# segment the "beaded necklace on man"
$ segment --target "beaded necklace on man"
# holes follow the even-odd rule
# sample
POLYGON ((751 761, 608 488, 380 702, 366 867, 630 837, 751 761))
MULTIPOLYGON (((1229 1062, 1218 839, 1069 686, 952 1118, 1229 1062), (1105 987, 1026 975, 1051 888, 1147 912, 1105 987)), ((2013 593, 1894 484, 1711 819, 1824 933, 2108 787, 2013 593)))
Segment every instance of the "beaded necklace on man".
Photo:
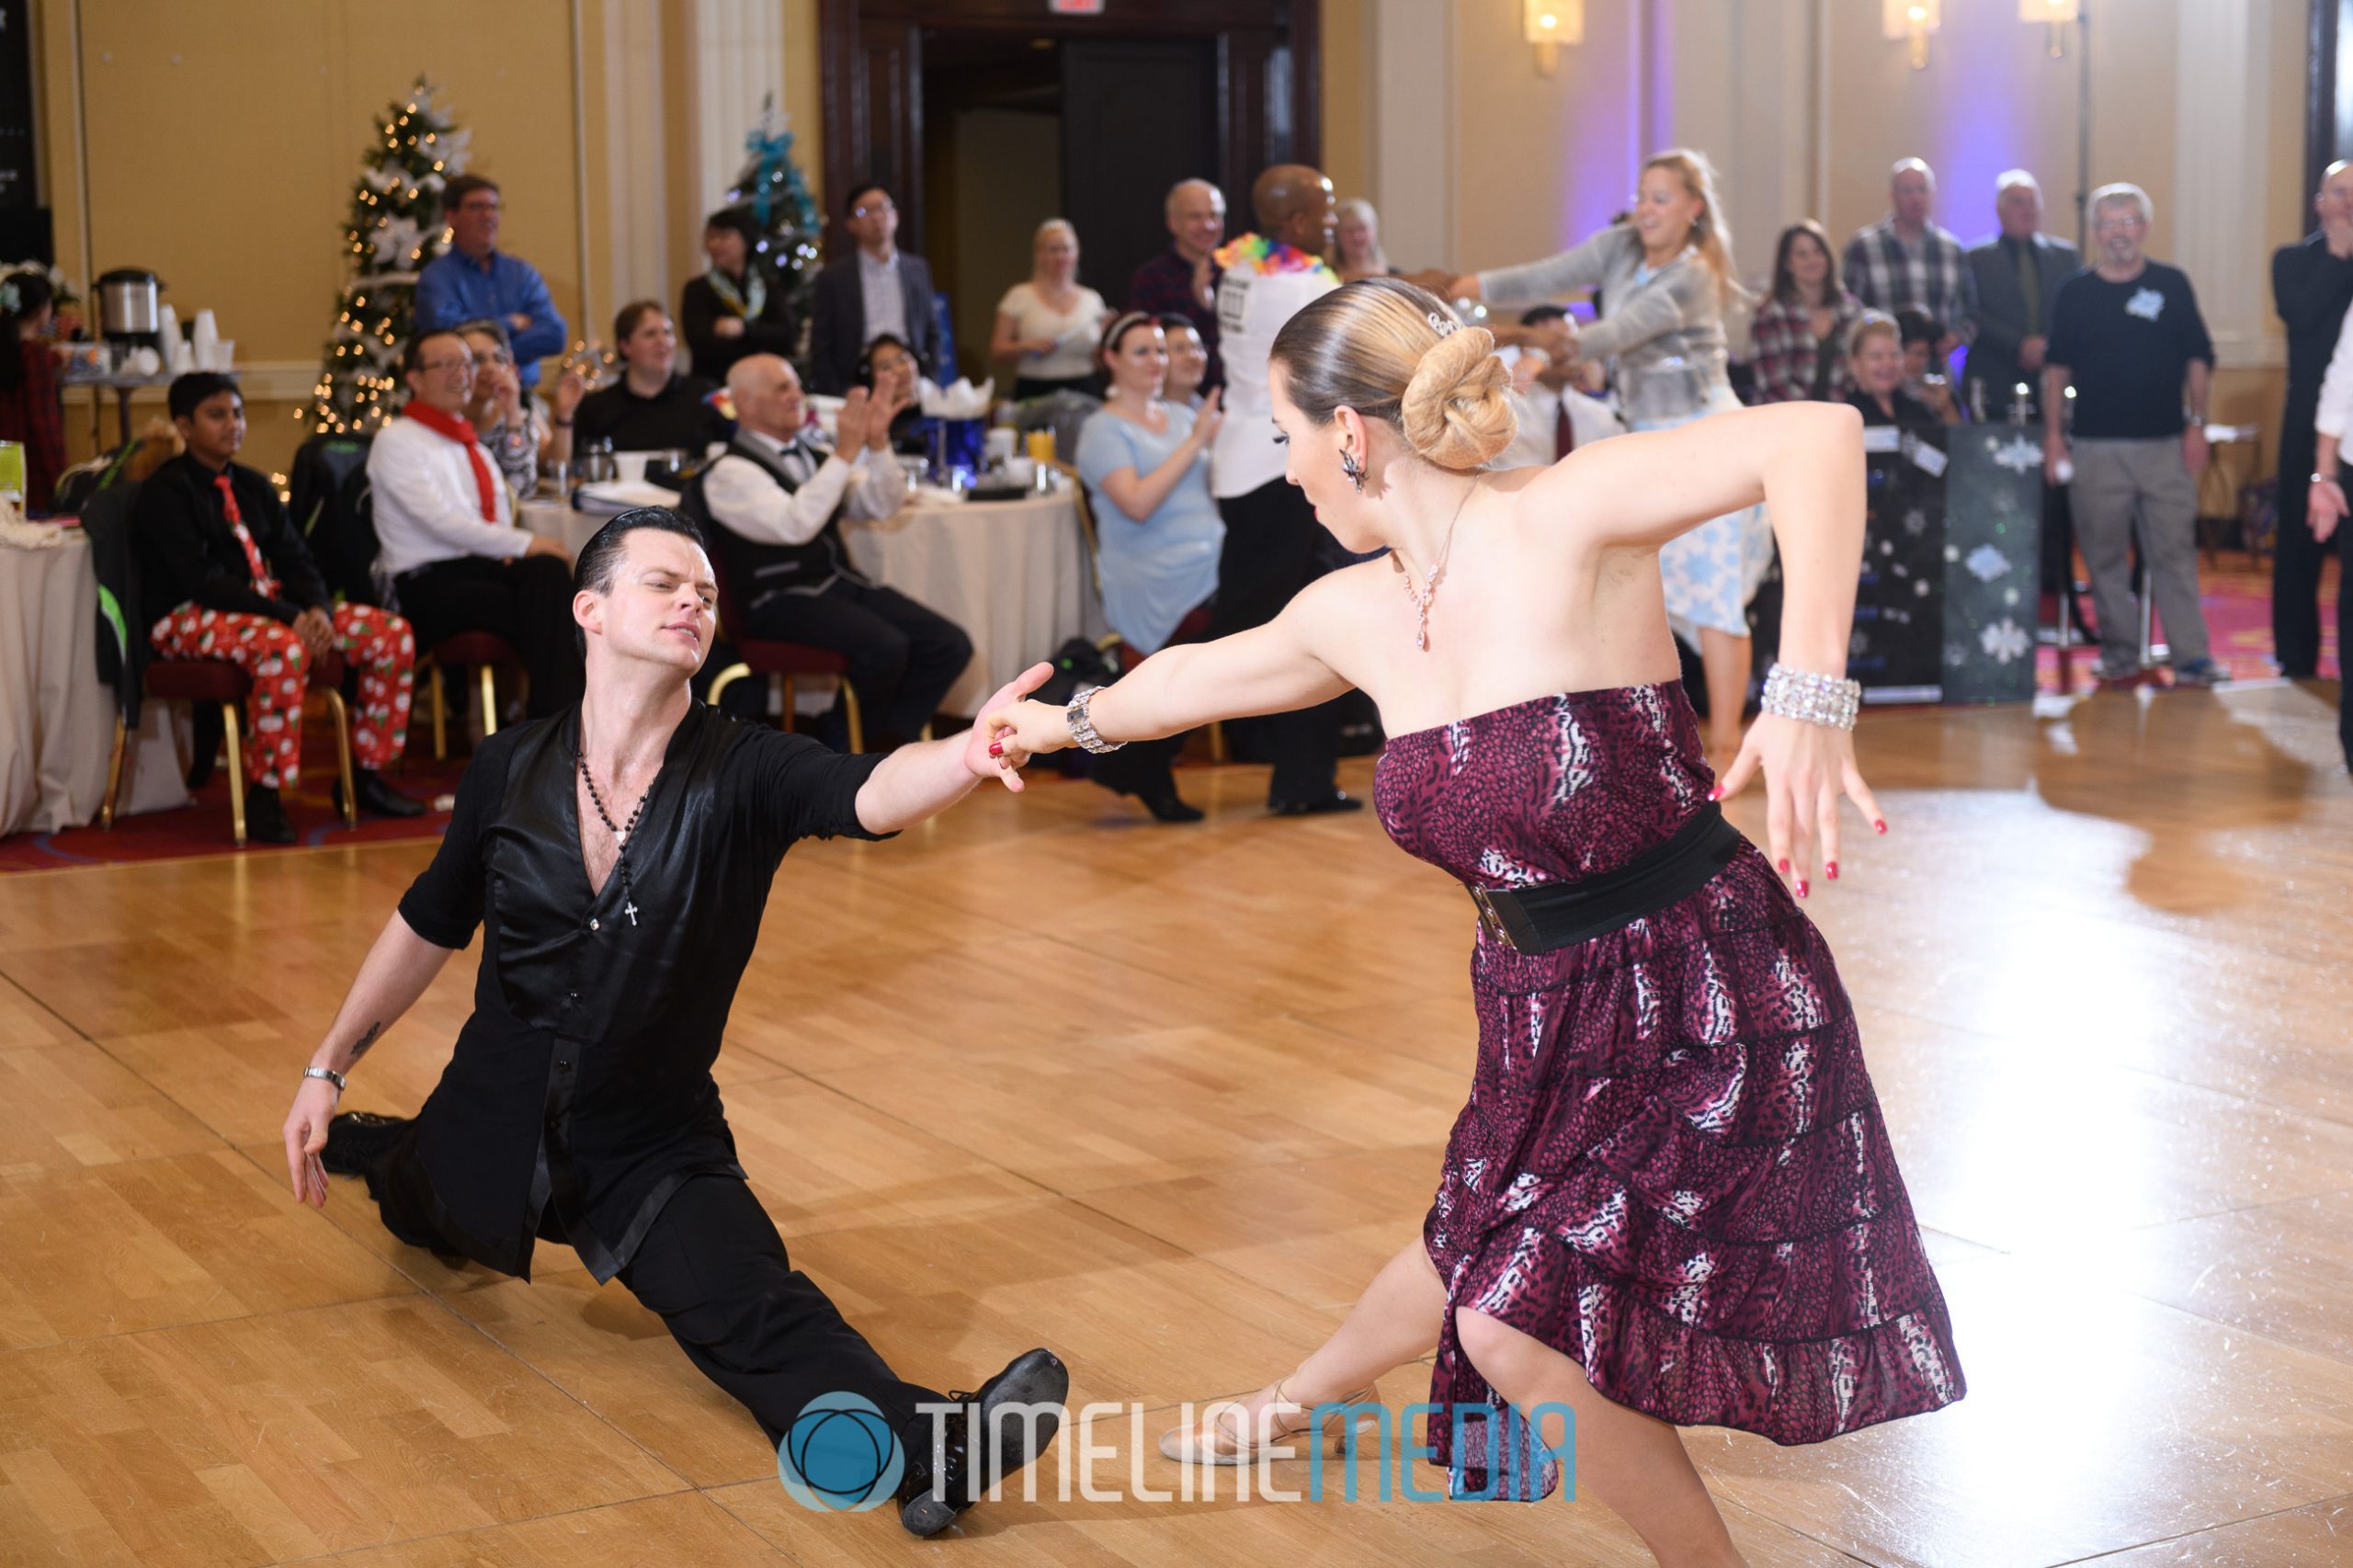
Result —
POLYGON ((617 846, 615 868, 622 881, 624 895, 624 912, 633 927, 639 924, 627 859, 628 843, 650 798, 651 783, 641 795, 625 825, 617 827, 601 799, 586 762, 584 748, 574 752, 581 778, 587 790, 597 815, 613 836, 617 846))

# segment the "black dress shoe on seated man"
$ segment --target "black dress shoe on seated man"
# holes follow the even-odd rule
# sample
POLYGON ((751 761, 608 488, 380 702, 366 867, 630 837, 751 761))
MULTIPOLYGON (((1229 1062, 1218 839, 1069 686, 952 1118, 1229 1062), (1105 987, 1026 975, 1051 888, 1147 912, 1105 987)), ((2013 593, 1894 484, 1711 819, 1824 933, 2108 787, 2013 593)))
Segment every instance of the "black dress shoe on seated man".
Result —
POLYGON ((327 1142, 319 1157, 326 1171, 338 1175, 365 1176, 381 1167, 414 1119, 360 1111, 339 1113, 330 1119, 327 1142))
MULTIPOLYGON (((354 797, 358 812, 392 818, 410 818, 423 814, 427 809, 425 803, 399 793, 385 782, 379 772, 372 769, 354 769, 354 797)), ((332 787, 333 798, 338 813, 342 808, 342 783, 336 778, 332 787)))
POLYGON ((1356 811, 1362 808, 1363 801, 1335 788, 1328 794, 1312 800, 1269 802, 1270 814, 1281 817, 1290 817, 1356 811))
POLYGON ((916 1536, 930 1536, 941 1530, 1004 1478, 1021 1471, 1042 1453, 1056 1435, 1070 1381, 1066 1367, 1050 1351, 1037 1347, 1016 1358, 973 1393, 951 1392, 947 1397, 958 1409, 944 1415, 926 1415, 908 1446, 905 1469, 895 1496, 904 1528, 916 1536))
POLYGON ((245 791, 245 836, 247 844, 294 845, 299 837, 285 814, 278 792, 275 788, 260 785, 247 785, 245 791))

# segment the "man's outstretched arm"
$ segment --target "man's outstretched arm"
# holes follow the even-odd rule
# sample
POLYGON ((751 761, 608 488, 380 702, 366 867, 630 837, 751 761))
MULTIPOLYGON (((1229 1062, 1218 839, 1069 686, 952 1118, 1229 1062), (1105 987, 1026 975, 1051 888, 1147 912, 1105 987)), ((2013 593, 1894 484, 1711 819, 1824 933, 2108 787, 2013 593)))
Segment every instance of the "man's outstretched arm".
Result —
POLYGON ((991 755, 985 716, 1028 695, 1051 675, 1051 665, 1040 663, 1006 686, 981 706, 982 718, 962 734, 900 747, 878 766, 859 789, 855 804, 859 824, 868 833, 883 835, 900 831, 939 812, 961 799, 983 778, 997 778, 1008 789, 1018 792, 1023 784, 1017 772, 991 755))
MULTIPOLYGON (((415 1003, 439 972, 453 950, 420 937, 403 916, 395 912, 370 949, 311 1064, 347 1074, 381 1035, 415 1003)), ((327 1142, 328 1127, 340 1095, 335 1085, 326 1079, 302 1078, 282 1131, 296 1199, 324 1208, 327 1185, 315 1159, 327 1142)))

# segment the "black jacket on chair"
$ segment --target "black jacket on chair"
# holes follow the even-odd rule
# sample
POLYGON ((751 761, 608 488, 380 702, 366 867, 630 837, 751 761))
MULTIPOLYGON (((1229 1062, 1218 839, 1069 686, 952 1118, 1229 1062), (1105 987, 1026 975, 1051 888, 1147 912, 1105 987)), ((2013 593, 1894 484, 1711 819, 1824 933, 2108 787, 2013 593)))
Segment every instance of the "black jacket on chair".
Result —
MULTIPOLYGON (((858 252, 853 250, 847 256, 826 265, 817 278, 812 301, 812 334, 809 358, 809 391, 830 395, 844 394, 856 383, 858 362, 866 343, 865 305, 858 252)), ((935 286, 924 258, 900 251, 892 261, 903 290, 909 343, 925 377, 938 376, 939 349, 933 299, 935 286)))
POLYGON ((148 634, 149 619, 143 613, 136 541, 131 518, 142 482, 131 481, 110 485, 92 497, 80 511, 80 526, 91 547, 98 596, 96 637, 99 677, 114 687, 118 707, 127 727, 135 730, 140 723, 145 668, 154 656, 148 634))
MULTIPOLYGON (((1983 382, 1987 418, 1997 422, 2006 418, 2017 382, 2029 384, 2030 406, 2040 407, 2040 374, 2022 370, 2017 357, 2025 334, 2026 305, 2011 253, 1998 235, 1971 247, 1964 253, 1964 276, 1976 330, 1964 361, 1962 406, 1968 406, 1969 386, 1983 382)), ((2030 237, 2040 292, 2041 335, 2048 337, 2053 303, 2060 283, 2082 267, 2081 256, 2075 245, 2039 233, 2030 237)))

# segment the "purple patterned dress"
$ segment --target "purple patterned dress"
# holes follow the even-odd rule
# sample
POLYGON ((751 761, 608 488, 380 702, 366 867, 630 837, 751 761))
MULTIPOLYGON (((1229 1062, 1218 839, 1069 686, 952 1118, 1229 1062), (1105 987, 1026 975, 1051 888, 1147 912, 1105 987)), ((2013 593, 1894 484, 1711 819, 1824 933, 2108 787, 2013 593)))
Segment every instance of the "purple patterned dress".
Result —
MULTIPOLYGON (((1424 1240, 1449 1297, 1434 1373, 1433 1403, 1482 1426, 1501 1403, 1459 1347, 1454 1312, 1476 1309, 1562 1351, 1607 1398, 1675 1424, 1735 1426, 1785 1444, 1804 1443, 1953 1403, 1965 1392, 1945 1305, 1926 1256, 1860 1051, 1857 1025, 1824 941, 1755 845, 1696 893, 1611 933, 1542 955, 1523 954, 1481 930, 1472 961, 1481 1045, 1470 1098, 1454 1126, 1424 1240)), ((1713 778, 1679 682, 1542 698, 1389 740, 1374 789, 1382 825, 1403 848, 1465 881, 1510 889, 1608 873, 1669 838, 1703 805, 1713 778)), ((1483 1461, 1449 1453, 1450 1420, 1433 1416, 1428 1436, 1461 1493, 1489 1489, 1483 1461)))

